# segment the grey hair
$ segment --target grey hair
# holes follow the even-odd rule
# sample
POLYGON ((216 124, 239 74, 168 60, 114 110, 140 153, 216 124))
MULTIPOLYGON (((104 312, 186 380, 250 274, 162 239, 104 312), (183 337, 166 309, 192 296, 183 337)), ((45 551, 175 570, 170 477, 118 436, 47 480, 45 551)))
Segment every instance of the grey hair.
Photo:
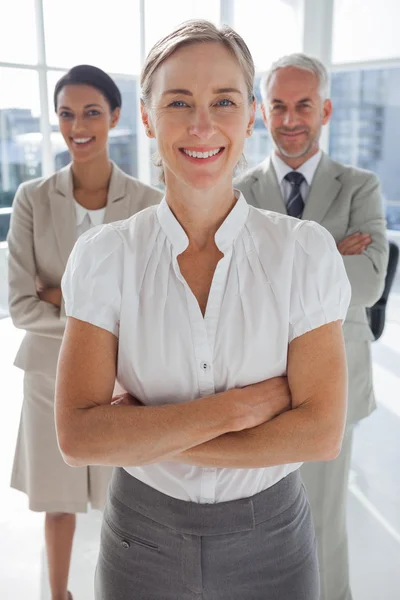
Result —
POLYGON ((154 73, 167 58, 180 48, 186 46, 197 43, 216 42, 225 46, 237 60, 244 74, 250 104, 253 100, 255 68, 251 54, 246 44, 241 36, 226 24, 219 28, 209 21, 197 19, 184 22, 176 27, 171 33, 157 42, 148 53, 142 71, 140 80, 142 95, 142 100, 147 106, 150 100, 154 73))
POLYGON ((315 58, 301 53, 295 53, 293 54, 282 57, 272 64, 270 68, 260 81, 260 91, 264 105, 266 104, 268 95, 269 87, 273 76, 280 68, 293 67, 308 71, 316 75, 319 83, 319 92, 322 102, 328 97, 329 81, 328 73, 322 62, 315 58))

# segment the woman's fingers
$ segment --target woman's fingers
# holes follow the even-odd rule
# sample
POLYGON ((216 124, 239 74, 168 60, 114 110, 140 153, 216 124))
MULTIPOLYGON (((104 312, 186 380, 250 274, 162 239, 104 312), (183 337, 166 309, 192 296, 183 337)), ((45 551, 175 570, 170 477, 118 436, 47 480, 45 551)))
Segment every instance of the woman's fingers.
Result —
POLYGON ((136 398, 130 394, 126 392, 127 393, 117 395, 113 397, 111 404, 115 406, 122 405, 138 406, 142 406, 142 403, 136 398))

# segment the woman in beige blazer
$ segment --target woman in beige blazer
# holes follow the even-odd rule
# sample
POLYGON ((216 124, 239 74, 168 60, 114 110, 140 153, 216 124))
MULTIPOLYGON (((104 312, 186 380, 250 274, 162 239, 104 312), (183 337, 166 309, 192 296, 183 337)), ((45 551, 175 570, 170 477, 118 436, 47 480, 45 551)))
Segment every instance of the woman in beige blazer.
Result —
POLYGON ((86 512, 88 501, 95 508, 102 509, 110 473, 107 467, 70 468, 63 460, 58 447, 54 422, 54 399, 56 368, 66 320, 60 287, 60 282, 70 253, 78 236, 93 225, 125 219, 148 206, 159 202, 162 193, 123 173, 109 158, 107 144, 109 130, 118 124, 121 106, 121 95, 115 83, 106 73, 94 67, 82 65, 70 70, 56 85, 54 100, 61 132, 72 156, 72 163, 50 177, 23 183, 16 193, 8 238, 9 252, 9 308, 14 325, 26 331, 14 365, 24 370, 24 400, 12 475, 11 486, 28 494, 30 510, 46 512, 45 533, 52 600, 64 600, 73 598, 67 590, 71 551, 75 525, 75 512, 86 512))

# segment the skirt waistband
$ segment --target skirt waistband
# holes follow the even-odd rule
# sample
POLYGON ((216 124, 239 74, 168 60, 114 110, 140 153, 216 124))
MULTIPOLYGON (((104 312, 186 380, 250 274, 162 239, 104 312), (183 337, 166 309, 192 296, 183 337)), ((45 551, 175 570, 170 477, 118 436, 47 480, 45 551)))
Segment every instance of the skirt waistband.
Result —
POLYGON ((112 504, 116 500, 132 510, 154 521, 181 533, 200 536, 229 534, 252 530, 256 525, 281 514, 295 503, 302 488, 301 478, 298 470, 291 473, 271 487, 249 498, 213 504, 202 504, 179 500, 164 494, 145 484, 132 476, 122 468, 115 468, 113 474, 109 489, 109 500, 112 504))

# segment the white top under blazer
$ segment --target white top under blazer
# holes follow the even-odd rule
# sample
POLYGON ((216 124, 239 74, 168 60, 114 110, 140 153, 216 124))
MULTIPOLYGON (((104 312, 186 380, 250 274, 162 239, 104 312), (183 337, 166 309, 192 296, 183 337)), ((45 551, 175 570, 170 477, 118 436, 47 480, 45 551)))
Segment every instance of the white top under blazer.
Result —
MULTIPOLYGON (((77 242, 69 259, 62 283, 67 315, 108 330, 118 337, 118 380, 124 388, 147 406, 177 403, 199 398, 286 374, 288 346, 293 339, 328 322, 345 319, 351 293, 342 258, 330 233, 317 223, 298 219, 249 206, 243 196, 237 191, 237 202, 215 235, 216 244, 225 256, 219 261, 214 275, 204 318, 195 297, 180 272, 176 257, 188 247, 188 238, 164 198, 159 206, 152 206, 126 220, 97 227, 86 232, 77 242)), ((250 469, 206 468, 165 461, 153 465, 124 467, 134 477, 163 493, 182 500, 204 503, 228 501, 251 496, 271 486, 299 467, 300 463, 250 469)))

